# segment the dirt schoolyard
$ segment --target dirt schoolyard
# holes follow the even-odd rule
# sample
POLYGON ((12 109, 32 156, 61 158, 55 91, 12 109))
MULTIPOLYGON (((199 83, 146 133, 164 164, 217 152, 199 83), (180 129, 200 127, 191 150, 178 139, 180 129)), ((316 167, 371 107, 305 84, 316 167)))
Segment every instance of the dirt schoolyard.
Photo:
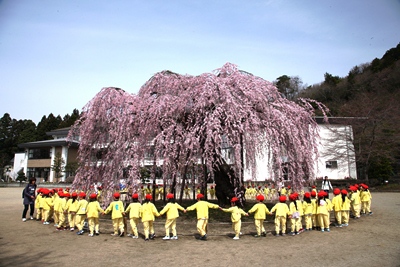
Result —
MULTIPOLYGON (((331 226, 331 232, 310 231, 294 236, 276 237, 270 232, 274 230, 273 217, 269 216, 264 224, 268 232, 267 237, 254 238, 255 228, 252 220, 245 220, 242 225, 243 236, 238 240, 232 240, 233 234, 230 223, 213 221, 208 225, 208 241, 200 241, 195 238, 197 234, 195 220, 186 218, 182 215, 177 224, 178 240, 163 241, 165 216, 157 218, 155 224, 156 237, 154 241, 145 242, 142 238, 134 239, 127 237, 112 237, 111 221, 107 218, 100 219, 100 236, 88 237, 86 233, 81 236, 69 231, 57 231, 53 225, 44 225, 34 220, 20 221, 23 208, 21 194, 23 188, 0 188, 1 225, 0 230, 0 266, 161 266, 359 266, 400 266, 400 193, 372 193, 372 216, 362 216, 359 220, 351 219, 349 227, 339 228, 331 226)), ((143 235, 143 226, 139 224, 139 232, 143 235)))

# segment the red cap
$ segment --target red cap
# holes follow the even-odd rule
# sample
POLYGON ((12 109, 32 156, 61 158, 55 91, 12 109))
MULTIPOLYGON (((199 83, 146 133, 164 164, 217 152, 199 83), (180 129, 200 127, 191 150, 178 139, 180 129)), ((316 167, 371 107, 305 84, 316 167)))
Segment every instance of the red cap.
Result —
POLYGON ((310 198, 311 196, 310 192, 306 192, 304 195, 305 198, 310 198))
POLYGON ((64 196, 65 197, 69 198, 70 197, 70 193, 65 193, 64 196))
POLYGON ((321 191, 319 192, 318 193, 318 197, 321 198, 326 196, 326 192, 325 191, 321 191))
POLYGON ((262 195, 257 195, 256 199, 259 201, 264 201, 264 196, 262 195))
POLYGON ((64 197, 64 192, 62 191, 58 191, 57 193, 59 196, 60 197, 64 197))
POLYGON ((132 198, 134 199, 138 199, 139 195, 137 193, 133 193, 135 194, 132 194, 132 198))
POLYGON ((314 185, 312 185, 312 188, 316 188, 316 186, 314 185))
POLYGON ((73 197, 77 197, 78 196, 77 192, 73 192, 71 196, 73 197))
POLYGON ((282 203, 286 202, 286 196, 282 195, 279 197, 279 201, 282 203))
POLYGON ((168 193, 166 197, 168 199, 173 199, 174 197, 175 196, 171 193, 168 193))
POLYGON ((343 189, 341 190, 341 194, 346 195, 348 194, 347 190, 343 189))
POLYGON ((50 191, 49 189, 45 188, 43 189, 41 190, 43 191, 41 191, 43 195, 49 195, 50 191))
POLYGON ((368 186, 365 184, 361 184, 361 185, 364 189, 368 189, 368 186))
POLYGON ((312 197, 316 197, 316 195, 317 195, 315 191, 312 191, 311 194, 312 197))
POLYGON ((290 189, 291 187, 292 186, 288 185, 287 188, 290 189))
POLYGON ((152 195, 150 194, 146 194, 145 199, 148 200, 152 200, 152 195))
POLYGON ((119 192, 115 192, 113 195, 114 198, 120 198, 120 193, 119 192))
POLYGON ((293 201, 297 199, 297 196, 295 194, 291 194, 289 197, 290 200, 293 201))
POLYGON ((204 195, 200 193, 196 195, 198 196, 195 198, 200 199, 204 198, 204 195))
POLYGON ((84 198, 86 197, 86 193, 84 192, 80 192, 79 195, 79 197, 84 198))
POLYGON ((339 195, 340 193, 340 189, 339 188, 335 188, 333 191, 334 196, 335 195, 339 195))
POLYGON ((97 198, 97 194, 95 193, 91 193, 93 194, 90 194, 89 198, 92 199, 96 199, 97 198))
POLYGON ((231 202, 235 202, 239 200, 237 197, 232 197, 231 202))

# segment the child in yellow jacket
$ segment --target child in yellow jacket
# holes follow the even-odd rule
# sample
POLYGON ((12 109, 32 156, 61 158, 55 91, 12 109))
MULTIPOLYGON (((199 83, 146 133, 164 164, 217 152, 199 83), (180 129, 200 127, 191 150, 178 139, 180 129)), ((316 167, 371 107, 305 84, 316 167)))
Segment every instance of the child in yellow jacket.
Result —
POLYGON ((59 194, 57 211, 55 207, 54 209, 56 210, 54 211, 58 213, 58 225, 57 230, 65 230, 66 226, 66 220, 65 216, 67 200, 67 196, 69 196, 69 193, 68 195, 62 191, 57 192, 59 194))
POLYGON ((351 205, 350 199, 347 197, 348 193, 347 190, 343 189, 341 191, 342 202, 342 206, 341 211, 342 219, 341 221, 343 226, 347 227, 349 222, 350 213, 351 205))
POLYGON ((286 222, 287 216, 291 217, 290 215, 290 211, 288 206, 286 203, 286 196, 282 194, 279 198, 279 203, 275 204, 274 206, 271 210, 271 214, 275 213, 275 236, 277 236, 278 237, 280 232, 282 233, 282 237, 286 235, 286 222))
POLYGON ((107 214, 112 211, 111 216, 114 232, 114 233, 110 235, 115 236, 123 237, 124 235, 124 224, 123 219, 124 207, 123 203, 120 199, 120 193, 116 191, 113 195, 114 201, 110 203, 106 210, 101 214, 107 214))
POLYGON ((288 234, 294 236, 292 235, 300 234, 303 230, 302 224, 303 210, 303 206, 302 202, 298 199, 298 193, 294 193, 289 196, 290 201, 289 208, 291 216, 291 232, 288 234))
POLYGON ((68 200, 66 205, 66 209, 68 216, 68 222, 70 229, 70 231, 74 231, 75 229, 76 211, 77 213, 78 207, 78 202, 77 197, 78 199, 78 194, 75 192, 73 192, 68 200))
POLYGON ((197 229, 200 235, 200 236, 199 240, 203 240, 203 241, 207 240, 207 235, 206 230, 208 222, 209 214, 209 208, 216 209, 220 208, 219 207, 218 205, 214 204, 208 202, 203 200, 204 196, 203 194, 199 193, 196 198, 197 198, 197 202, 191 206, 187 207, 185 212, 188 211, 196 210, 197 214, 197 229))
POLYGON ((145 241, 147 241, 150 239, 154 239, 155 237, 155 233, 153 223, 155 220, 155 216, 160 216, 155 206, 151 201, 152 199, 152 195, 148 193, 145 197, 145 202, 142 206, 141 213, 142 222, 144 227, 145 241))
POLYGON ((87 208, 88 203, 86 199, 86 193, 84 192, 80 192, 78 195, 79 200, 78 201, 77 206, 77 210, 75 220, 75 225, 77 226, 78 230, 77 234, 81 236, 84 232, 83 227, 84 227, 84 223, 86 218, 87 208))
POLYGON ((339 188, 335 188, 333 191, 334 196, 332 200, 332 204, 334 212, 336 223, 336 227, 342 227, 342 203, 343 205, 342 196, 339 188))
POLYGON ((318 194, 317 204, 318 206, 317 211, 319 224, 321 228, 321 232, 325 231, 330 232, 330 212, 332 209, 331 202, 327 200, 328 194, 328 193, 324 191, 320 191, 318 194))
POLYGON ((361 205, 361 201, 360 197, 359 192, 356 186, 350 186, 351 193, 350 197, 351 205, 351 210, 353 214, 353 215, 356 219, 360 218, 361 205))
POLYGON ((43 212, 42 217, 44 226, 45 225, 51 224, 49 222, 50 217, 50 213, 53 207, 53 200, 51 191, 48 189, 44 189, 43 197, 41 201, 41 204, 43 212))
POLYGON ((368 188, 369 188, 368 185, 362 184, 361 185, 360 197, 361 203, 361 213, 364 214, 372 215, 373 214, 371 211, 371 203, 372 197, 370 192, 368 188))
POLYGON ((319 228, 319 225, 317 211, 318 206, 317 203, 317 197, 316 199, 317 194, 315 190, 311 191, 311 195, 312 211, 312 229, 314 229, 315 230, 319 228))
POLYGON ((137 225, 138 227, 140 217, 141 209, 141 205, 138 200, 139 195, 135 192, 132 196, 132 204, 131 202, 125 211, 124 214, 129 214, 130 223, 131 229, 131 233, 126 236, 128 236, 133 238, 136 239, 138 238, 138 230, 137 225))
POLYGON ((305 226, 305 230, 307 231, 311 231, 312 229, 312 220, 313 208, 314 206, 311 201, 311 196, 310 192, 306 192, 304 193, 303 202, 303 210, 305 226))
POLYGON ((93 237, 95 233, 95 235, 99 235, 99 212, 103 212, 105 211, 101 208, 99 203, 97 199, 98 195, 96 193, 92 193, 89 197, 89 202, 87 206, 87 215, 89 228, 89 232, 88 236, 93 237))
POLYGON ((162 215, 165 213, 167 214, 167 218, 165 224, 165 228, 166 234, 163 240, 170 240, 168 239, 176 240, 178 239, 177 235, 176 226, 176 220, 179 216, 179 214, 178 210, 185 211, 185 209, 177 203, 175 203, 174 196, 172 193, 168 193, 166 197, 168 202, 168 204, 160 211, 160 215, 162 215), (172 231, 173 236, 171 238, 170 235, 170 228, 172 231))
POLYGON ((261 237, 261 235, 265 237, 266 236, 266 232, 263 223, 266 218, 266 214, 270 214, 270 213, 267 207, 263 202, 265 198, 264 197, 263 195, 257 195, 255 200, 260 201, 254 205, 248 212, 250 214, 254 213, 254 220, 257 233, 254 237, 261 237))
POLYGON ((241 232, 241 217, 242 215, 247 216, 249 216, 248 213, 244 212, 241 208, 237 207, 236 203, 237 203, 239 199, 237 197, 233 197, 231 200, 231 207, 227 209, 223 208, 220 207, 219 209, 225 212, 227 212, 231 213, 232 228, 233 228, 235 235, 233 238, 235 240, 239 240, 241 232))
POLYGON ((42 192, 42 188, 39 188, 37 191, 37 195, 35 201, 35 206, 37 210, 36 211, 36 221, 42 220, 42 203, 41 201, 43 197, 42 192))

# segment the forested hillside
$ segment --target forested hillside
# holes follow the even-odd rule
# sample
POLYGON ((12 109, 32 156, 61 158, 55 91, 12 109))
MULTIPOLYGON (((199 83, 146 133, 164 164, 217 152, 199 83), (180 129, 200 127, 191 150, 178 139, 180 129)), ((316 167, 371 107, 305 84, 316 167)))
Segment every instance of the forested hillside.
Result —
POLYGON ((337 117, 355 117, 348 121, 352 124, 354 132, 354 142, 356 149, 357 166, 359 170, 359 178, 384 180, 398 175, 400 154, 400 70, 400 44, 385 53, 381 59, 375 58, 371 62, 355 66, 351 69, 346 77, 339 77, 325 72, 325 81, 319 84, 311 86, 301 91, 297 96, 315 99, 325 104, 330 110, 330 115, 337 117))

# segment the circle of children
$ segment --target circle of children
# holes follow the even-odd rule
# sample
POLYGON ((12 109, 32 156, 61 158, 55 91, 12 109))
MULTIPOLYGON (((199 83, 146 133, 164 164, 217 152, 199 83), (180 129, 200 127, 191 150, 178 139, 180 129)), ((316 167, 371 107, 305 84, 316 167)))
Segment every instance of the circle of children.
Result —
POLYGON ((267 236, 263 223, 267 215, 275 215, 275 236, 286 236, 287 218, 291 222, 289 235, 295 235, 306 231, 317 230, 324 232, 330 232, 330 212, 334 212, 337 227, 348 227, 350 217, 357 219, 363 214, 372 215, 371 208, 371 195, 367 185, 363 184, 349 186, 348 190, 336 188, 333 191, 334 196, 332 200, 329 199, 329 193, 323 190, 318 192, 314 185, 309 192, 291 192, 290 185, 279 190, 266 186, 262 189, 259 185, 258 190, 253 186, 248 186, 246 193, 247 199, 254 199, 258 202, 247 212, 238 207, 238 198, 234 197, 231 200, 231 207, 223 208, 204 200, 204 195, 197 192, 197 202, 185 209, 175 201, 174 195, 170 193, 166 194, 167 204, 159 213, 152 201, 152 195, 148 192, 141 193, 142 204, 139 200, 139 193, 131 194, 132 201, 126 208, 120 199, 121 195, 118 191, 113 194, 113 200, 105 210, 101 208, 98 194, 94 193, 89 194, 88 201, 86 192, 69 192, 68 188, 51 189, 43 188, 38 188, 35 203, 37 214, 35 219, 47 225, 53 220, 58 230, 69 230, 73 232, 77 229, 77 235, 83 235, 85 220, 87 219, 90 237, 100 234, 99 229, 99 214, 111 214, 112 223, 114 231, 113 236, 124 237, 124 216, 128 217, 130 224, 130 232, 127 236, 137 239, 139 237, 138 228, 140 218, 144 229, 144 241, 155 239, 153 223, 156 217, 166 214, 165 229, 165 235, 164 240, 174 240, 178 239, 176 227, 176 221, 179 216, 179 210, 184 212, 197 210, 197 230, 200 235, 199 240, 207 240, 206 230, 209 217, 209 208, 218 209, 231 214, 232 227, 235 233, 234 240, 238 240, 241 234, 241 216, 247 216, 254 213, 254 220, 257 233, 255 237, 267 236), (266 199, 276 203, 270 211, 263 202, 266 199), (273 196, 277 193, 277 198, 273 196))

